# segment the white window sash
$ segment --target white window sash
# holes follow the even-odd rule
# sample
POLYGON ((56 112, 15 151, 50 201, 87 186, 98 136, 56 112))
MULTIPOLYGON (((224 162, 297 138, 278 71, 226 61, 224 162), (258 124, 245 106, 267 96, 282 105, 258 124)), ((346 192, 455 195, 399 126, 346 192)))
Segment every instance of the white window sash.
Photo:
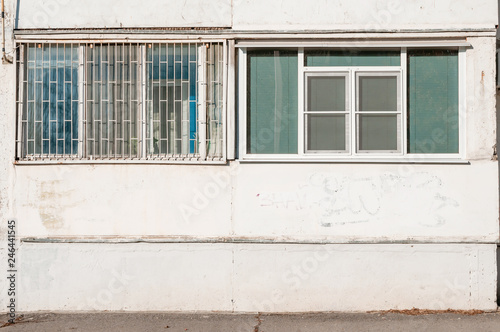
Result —
MULTIPOLYGON (((276 47, 295 47, 298 51, 298 113, 298 154, 253 154, 247 153, 247 73, 247 48, 272 47, 272 45, 248 42, 235 44, 238 50, 238 69, 239 77, 238 84, 239 92, 238 96, 239 112, 239 141, 238 148, 240 160, 244 162, 258 162, 262 161, 273 162, 370 162, 393 163, 454 163, 463 164, 468 162, 465 158, 465 142, 466 138, 465 125, 465 53, 467 45, 449 45, 445 43, 414 45, 410 43, 399 43, 401 59, 400 66, 354 66, 350 67, 322 66, 308 67, 304 66, 304 46, 312 46, 303 43, 280 45, 276 47), (350 90, 356 91, 356 79, 353 78, 356 72, 362 72, 398 75, 398 117, 398 151, 394 152, 380 151, 356 152, 357 140, 357 130, 350 130, 350 148, 348 153, 330 153, 306 151, 304 114, 305 116, 305 79, 307 73, 341 72, 346 70, 350 72, 350 90), (418 47, 433 48, 440 47, 445 48, 459 46, 459 153, 435 154, 419 154, 407 152, 407 73, 407 47, 418 47)), ((356 124, 355 117, 356 113, 351 107, 350 129, 356 124)), ((355 105, 357 93, 351 92, 350 101, 351 105, 355 105)), ((323 45, 320 47, 333 47, 330 45, 323 45)))

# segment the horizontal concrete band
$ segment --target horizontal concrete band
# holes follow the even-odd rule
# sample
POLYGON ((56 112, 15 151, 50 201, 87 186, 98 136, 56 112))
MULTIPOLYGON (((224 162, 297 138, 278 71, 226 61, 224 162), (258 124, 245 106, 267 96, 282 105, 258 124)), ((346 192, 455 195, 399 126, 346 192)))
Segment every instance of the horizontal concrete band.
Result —
POLYGON ((371 240, 351 240, 347 239, 343 241, 339 240, 297 240, 291 239, 253 238, 226 237, 208 238, 174 237, 176 238, 164 237, 146 237, 142 238, 116 237, 103 238, 89 237, 22 237, 19 241, 29 243, 87 243, 104 244, 149 243, 198 243, 202 244, 206 243, 223 244, 309 244, 313 245, 342 244, 440 244, 438 245, 447 244, 495 244, 500 245, 500 241, 466 240, 462 241, 458 239, 453 241, 436 239, 432 240, 428 239, 388 240, 373 239, 371 240))
POLYGON ((22 243, 19 247, 18 286, 20 311, 52 310, 81 311, 105 310, 142 311, 204 311, 265 312, 348 311, 424 308, 440 310, 453 309, 474 309, 495 310, 496 269, 494 264, 497 245, 431 244, 389 244, 385 245, 349 244, 328 245, 202 244, 125 244, 118 246, 112 244, 22 243))

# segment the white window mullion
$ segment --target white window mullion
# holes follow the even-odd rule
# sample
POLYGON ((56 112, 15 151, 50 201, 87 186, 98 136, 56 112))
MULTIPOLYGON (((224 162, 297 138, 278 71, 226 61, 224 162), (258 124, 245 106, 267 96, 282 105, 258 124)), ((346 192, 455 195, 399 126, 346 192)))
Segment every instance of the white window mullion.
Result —
POLYGON ((466 47, 460 47, 458 54, 458 96, 458 120, 459 142, 459 147, 458 152, 461 158, 466 158, 466 137, 467 133, 465 125, 466 121, 466 99, 467 101, 466 94, 466 47))
POLYGON ((236 117, 235 97, 236 99, 235 78, 236 66, 235 61, 236 57, 235 50, 235 40, 228 40, 228 48, 227 63, 224 64, 227 69, 227 74, 225 90, 226 92, 225 107, 227 115, 226 116, 226 132, 225 136, 226 148, 226 158, 229 160, 235 160, 236 142, 236 125, 235 127, 236 117))
POLYGON ((357 155, 358 146, 357 137, 358 127, 356 119, 356 114, 358 110, 359 105, 357 103, 357 96, 356 98, 357 91, 355 73, 355 71, 351 69, 349 72, 350 92, 351 117, 350 126, 350 155, 357 155))
POLYGON ((356 82, 355 86, 356 90, 353 95, 355 95, 356 109, 356 120, 358 120, 356 126, 357 133, 356 134, 356 152, 361 154, 372 153, 379 153, 383 154, 388 153, 396 155, 402 155, 402 105, 403 101, 402 94, 401 71, 397 72, 386 72, 382 71, 378 72, 369 72, 358 70, 360 71, 355 71, 354 78, 356 82), (364 115, 380 115, 383 114, 396 115, 396 150, 376 150, 372 149, 360 151, 360 136, 361 130, 359 126, 359 119, 364 115), (380 110, 372 111, 360 110, 360 82, 362 78, 366 78, 369 77, 392 77, 396 79, 396 111, 378 111, 380 110))
POLYGON ((401 50, 401 63, 400 61, 401 67, 401 107, 400 105, 401 111, 402 131, 401 139, 402 141, 401 145, 402 149, 401 154, 406 155, 408 150, 407 145, 407 125, 408 127, 407 118, 407 48, 403 47, 401 50))
POLYGON ((305 78, 304 69, 304 49, 299 47, 298 52, 298 100, 298 133, 297 137, 298 141, 298 155, 300 156, 304 155, 305 151, 305 130, 306 132, 305 123, 305 111, 304 113, 305 103, 304 105, 305 100, 304 96, 305 92, 305 86, 304 82, 305 78))
POLYGON ((238 61, 239 65, 238 72, 238 87, 239 123, 239 140, 238 144, 239 156, 241 158, 247 156, 247 110, 247 92, 247 71, 247 52, 246 48, 238 48, 238 61))

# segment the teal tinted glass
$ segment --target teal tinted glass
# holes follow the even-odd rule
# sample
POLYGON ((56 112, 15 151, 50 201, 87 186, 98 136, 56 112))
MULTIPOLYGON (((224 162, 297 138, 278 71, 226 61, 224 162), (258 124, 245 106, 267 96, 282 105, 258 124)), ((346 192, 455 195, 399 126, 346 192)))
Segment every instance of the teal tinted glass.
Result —
POLYGON ((248 72, 247 85, 248 92, 247 99, 247 153, 258 154, 292 154, 297 153, 298 129, 298 68, 297 51, 254 50, 248 52, 247 59, 248 72))
POLYGON ((305 66, 400 66, 400 51, 367 51, 365 50, 361 51, 351 50, 347 51, 329 50, 305 50, 305 66))
POLYGON ((459 148, 458 113, 458 52, 451 50, 408 50, 408 57, 408 153, 458 153, 459 148))

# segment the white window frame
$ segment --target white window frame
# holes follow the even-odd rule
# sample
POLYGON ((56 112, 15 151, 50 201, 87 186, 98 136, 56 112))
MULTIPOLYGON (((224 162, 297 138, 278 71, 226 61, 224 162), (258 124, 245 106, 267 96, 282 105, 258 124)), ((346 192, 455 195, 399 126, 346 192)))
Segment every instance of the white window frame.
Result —
POLYGON ((356 105, 352 113, 352 121, 356 121, 354 123, 355 132, 353 136, 355 144, 354 154, 378 154, 403 155, 402 145, 403 147, 403 137, 402 133, 403 129, 402 114, 403 107, 402 103, 403 97, 402 93, 403 89, 401 78, 401 70, 397 71, 398 70, 370 70, 372 68, 368 66, 369 70, 362 70, 364 69, 353 70, 355 90, 353 93, 353 97, 356 105), (384 114, 381 112, 363 112, 359 110, 359 77, 376 77, 379 76, 395 76, 397 80, 397 108, 396 112, 383 112, 392 115, 399 115, 397 126, 397 143, 398 149, 390 151, 382 150, 361 150, 359 146, 360 144, 360 137, 359 120, 358 115, 365 114, 384 114))
MULTIPOLYGON (((407 48, 405 43, 390 46, 400 49, 400 66, 346 67, 304 67, 304 45, 316 48, 325 48, 334 49, 336 44, 312 44, 296 42, 279 45, 275 48, 285 47, 289 49, 294 48, 298 50, 298 154, 247 154, 247 49, 266 48, 272 48, 273 44, 245 42, 238 46, 238 87, 239 123, 238 148, 240 160, 244 162, 364 162, 387 163, 469 163, 465 160, 466 150, 466 140, 465 121, 466 107, 465 74, 466 46, 443 43, 430 45, 424 44, 407 44, 413 49, 422 48, 429 49, 458 47, 458 78, 459 94, 458 108, 459 152, 446 154, 407 153, 407 48), (401 111, 400 124, 401 132, 399 136, 400 152, 369 152, 353 153, 357 144, 355 138, 351 136, 350 153, 329 152, 325 153, 316 153, 306 152, 305 127, 305 87, 306 73, 329 73, 346 71, 346 68, 351 72, 350 87, 351 91, 355 91, 356 80, 352 78, 353 72, 396 73, 400 76, 398 86, 401 90, 399 103, 401 111)), ((355 93, 351 93, 351 118, 353 122, 355 113, 352 106, 356 104, 355 93)), ((370 44, 361 46, 365 48, 370 48, 370 44)), ((338 46, 344 50, 346 46, 338 46)), ((355 131, 351 131, 351 135, 355 135, 355 131)), ((375 44, 371 47, 381 47, 375 44)))
POLYGON ((352 133, 352 100, 350 97, 351 93, 351 78, 350 71, 346 70, 336 70, 334 71, 324 71, 304 72, 304 102, 303 113, 299 116, 303 117, 304 129, 304 137, 303 148, 305 154, 321 155, 342 154, 350 153, 352 144, 350 137, 352 133), (346 123, 345 127, 346 133, 346 150, 308 150, 307 146, 309 131, 308 133, 307 116, 310 114, 324 114, 328 115, 337 114, 346 114, 346 123), (346 86, 345 89, 345 110, 341 112, 337 111, 331 112, 316 112, 307 110, 308 80, 309 77, 344 77, 346 86))
MULTIPOLYGON (((227 110, 234 107, 234 99, 229 102, 228 92, 233 90, 227 87, 234 84, 234 72, 229 78, 228 71, 228 60, 229 52, 234 53, 234 41, 223 39, 197 38, 199 39, 147 40, 130 41, 126 39, 120 40, 95 40, 63 41, 48 39, 38 40, 24 39, 17 41, 17 51, 19 55, 17 80, 15 81, 18 96, 16 101, 17 105, 16 164, 59 164, 63 163, 90 164, 110 163, 117 164, 134 163, 138 164, 147 163, 174 164, 226 164, 228 159, 228 145, 234 145, 234 139, 229 139, 228 130, 234 131, 234 116, 227 110), (221 157, 214 158, 206 155, 206 151, 200 154, 200 158, 182 158, 182 156, 173 155, 166 158, 149 159, 145 153, 146 131, 146 67, 145 63, 146 53, 146 45, 152 43, 196 44, 211 43, 222 43, 223 60, 222 75, 222 136, 221 157), (86 110, 85 58, 86 46, 92 44, 138 44, 140 55, 138 84, 140 92, 140 105, 139 114, 140 130, 139 134, 140 148, 139 157, 134 159, 123 158, 119 159, 95 158, 85 155, 86 147, 86 134, 85 130, 86 116, 86 110), (47 155, 43 154, 27 155, 24 150, 24 136, 22 122, 24 107, 22 98, 24 85, 23 78, 25 67, 24 59, 25 45, 32 44, 60 44, 58 43, 79 44, 78 117, 78 155, 47 155)), ((206 130, 200 129, 199 145, 201 150, 206 144, 206 130), (203 134, 205 134, 205 140, 201 143, 203 134)), ((203 111, 209 98, 202 94, 199 105, 200 109, 198 115, 203 115, 203 111)), ((198 89, 207 84, 205 77, 205 81, 198 79, 198 89)), ((202 71, 206 65, 206 61, 201 61, 198 70, 202 71)), ((234 153, 230 153, 229 158, 234 159, 234 153)), ((206 121, 197 120, 201 123, 206 123, 206 121)))

